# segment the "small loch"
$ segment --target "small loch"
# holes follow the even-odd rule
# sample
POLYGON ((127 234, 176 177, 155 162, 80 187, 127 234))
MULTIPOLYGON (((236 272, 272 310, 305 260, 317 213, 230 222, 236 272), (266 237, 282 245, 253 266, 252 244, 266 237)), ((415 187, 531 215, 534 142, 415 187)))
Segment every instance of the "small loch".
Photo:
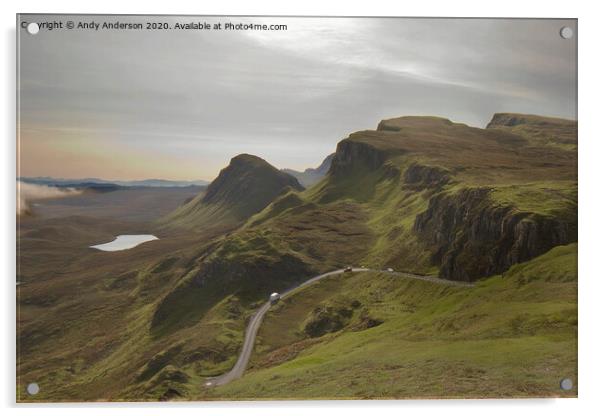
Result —
POLYGON ((90 246, 90 248, 97 249, 103 251, 118 251, 130 249, 135 247, 143 243, 154 240, 159 239, 153 235, 143 235, 120 235, 116 237, 113 241, 107 243, 90 246))

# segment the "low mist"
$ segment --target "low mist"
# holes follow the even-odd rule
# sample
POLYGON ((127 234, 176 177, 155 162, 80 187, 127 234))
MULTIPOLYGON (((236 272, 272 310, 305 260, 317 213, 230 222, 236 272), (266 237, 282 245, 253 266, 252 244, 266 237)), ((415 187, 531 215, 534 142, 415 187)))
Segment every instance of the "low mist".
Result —
POLYGON ((31 208, 30 204, 34 201, 38 200, 59 198, 81 194, 83 191, 73 188, 61 188, 50 186, 26 183, 17 180, 17 215, 22 215, 31 212, 31 208))

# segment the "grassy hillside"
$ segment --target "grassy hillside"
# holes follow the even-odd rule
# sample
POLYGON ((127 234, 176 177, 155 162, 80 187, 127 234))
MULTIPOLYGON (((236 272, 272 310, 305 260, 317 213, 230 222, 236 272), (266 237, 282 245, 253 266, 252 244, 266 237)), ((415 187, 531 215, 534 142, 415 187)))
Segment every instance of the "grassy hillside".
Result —
POLYGON ((561 373, 574 378, 575 340, 575 253, 577 210, 575 122, 506 114, 483 130, 435 117, 404 117, 381 122, 376 130, 353 133, 339 143, 327 176, 305 191, 295 179, 249 154, 235 157, 208 189, 158 224, 125 222, 96 218, 37 219, 19 224, 19 280, 27 282, 18 288, 18 400, 148 400, 209 397, 374 397, 552 395, 561 373), (230 386, 206 392, 204 378, 227 371, 237 359, 247 318, 271 292, 284 290, 312 276, 349 264, 409 271, 478 283, 471 291, 368 273, 329 279, 282 304, 265 320, 275 332, 262 332, 252 373, 230 386), (119 234, 155 232, 161 239, 127 251, 103 254, 87 247, 119 234), (25 385, 34 380, 43 388, 35 398, 24 394, 25 385))
MULTIPOLYGON (((443 277, 461 280, 474 280, 507 270, 511 265, 538 256, 556 245, 576 241, 576 154, 574 150, 540 145, 529 137, 497 128, 479 129, 434 117, 402 117, 381 122, 377 130, 354 133, 339 143, 328 175, 320 182, 304 192, 282 196, 251 219, 235 235, 237 251, 255 250, 253 241, 260 235, 283 253, 294 253, 314 269, 321 270, 323 266, 361 263, 374 267, 388 266, 421 273, 439 273, 443 277)), ((540 124, 534 124, 530 129, 535 132, 540 124)), ((576 123, 566 120, 562 126, 576 123)))
POLYGON ((559 381, 566 376, 576 380, 577 324, 576 244, 558 247, 531 261, 512 267, 508 272, 479 283, 473 288, 459 288, 376 273, 357 273, 337 276, 298 292, 271 310, 262 325, 252 367, 243 378, 205 393, 210 398, 290 398, 334 398, 519 397, 576 396, 576 389, 567 393, 559 389, 559 381))
POLYGON ((290 192, 277 198, 263 210, 250 218, 243 226, 221 239, 211 254, 195 262, 193 272, 165 297, 156 310, 152 323, 170 328, 170 321, 191 326, 215 300, 232 292, 244 300, 244 307, 250 307, 273 291, 280 291, 313 275, 349 264, 363 265, 376 269, 388 267, 425 274, 437 273, 443 277, 461 280, 474 280, 503 272, 513 265, 541 255, 554 247, 576 240, 576 184, 573 174, 574 152, 562 149, 537 148, 525 137, 500 131, 477 129, 436 118, 409 117, 382 122, 377 131, 357 133, 340 142, 328 175, 320 182, 304 192, 290 192), (542 163, 549 151, 554 154, 555 163, 542 163))
POLYGON ((246 154, 242 154, 233 158, 228 166, 222 170, 218 176, 208 187, 206 191, 182 206, 161 221, 165 226, 201 230, 218 225, 225 226, 234 226, 243 222, 249 217, 263 209, 276 197, 289 189, 302 190, 303 188, 293 176, 278 170, 261 158, 246 154))
POLYGON ((19 240, 18 277, 17 342, 17 400, 22 401, 62 401, 140 399, 158 400, 168 391, 159 385, 164 382, 173 383, 177 376, 169 373, 165 366, 180 366, 192 374, 205 376, 222 373, 233 364, 242 338, 246 311, 236 296, 221 296, 205 309, 204 313, 183 325, 161 333, 151 330, 151 323, 158 304, 182 277, 190 272, 190 260, 200 258, 211 246, 211 241, 217 235, 165 234, 150 225, 87 217, 37 218, 21 222, 18 230, 19 240), (109 240, 118 234, 154 232, 161 238, 130 250, 118 252, 103 252, 91 249, 90 245, 109 240), (42 388, 37 396, 28 396, 25 389, 29 382, 37 382, 42 388))
POLYGON ((506 113, 496 113, 488 125, 488 129, 494 128, 509 131, 518 134, 531 140, 534 144, 548 146, 566 150, 577 150, 577 123, 569 120, 533 115, 506 113))

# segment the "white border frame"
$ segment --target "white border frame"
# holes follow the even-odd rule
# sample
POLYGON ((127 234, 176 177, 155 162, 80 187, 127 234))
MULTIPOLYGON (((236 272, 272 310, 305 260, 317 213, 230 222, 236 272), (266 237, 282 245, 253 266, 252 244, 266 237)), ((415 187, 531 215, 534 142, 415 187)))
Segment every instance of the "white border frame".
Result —
POLYGON ((404 2, 394 5, 381 0, 329 2, 323 0, 279 1, 275 0, 192 2, 174 0, 144 1, 105 0, 96 3, 71 0, 26 0, 16 3, 3 2, 1 16, 4 53, 1 68, 5 94, 1 104, 4 130, 2 174, 4 197, 1 206, 2 241, 0 249, 0 262, 4 267, 3 295, 4 321, 1 349, 0 404, 9 409, 7 413, 60 415, 85 413, 92 415, 126 411, 131 415, 152 415, 176 412, 183 415, 204 412, 235 415, 244 410, 246 415, 291 415, 313 413, 323 414, 341 411, 348 415, 363 415, 373 409, 381 414, 394 414, 415 412, 465 416, 473 414, 505 415, 511 412, 544 412, 548 415, 566 415, 570 413, 589 413, 600 407, 598 390, 601 366, 599 356, 602 349, 598 320, 601 315, 602 278, 598 272, 598 241, 601 234, 601 221, 597 202, 600 185, 601 147, 599 112, 601 61, 599 53, 602 23, 595 2, 563 1, 530 2, 523 0, 507 0, 491 7, 488 2, 467 0, 404 2), (442 400, 406 401, 205 402, 195 403, 87 404, 15 405, 15 183, 16 161, 15 122, 15 13, 104 13, 147 14, 284 15, 375 16, 518 17, 579 18, 579 262, 580 282, 579 299, 579 399, 442 400))

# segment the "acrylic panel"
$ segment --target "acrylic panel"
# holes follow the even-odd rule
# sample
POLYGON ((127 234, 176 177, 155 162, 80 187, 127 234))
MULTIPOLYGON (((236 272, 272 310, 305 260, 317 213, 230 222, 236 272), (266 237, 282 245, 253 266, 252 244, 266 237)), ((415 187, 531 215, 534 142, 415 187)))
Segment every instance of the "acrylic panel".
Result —
POLYGON ((129 15, 22 15, 17 16, 17 389, 17 402, 510 398, 577 397, 577 20, 569 19, 410 18, 129 15))

